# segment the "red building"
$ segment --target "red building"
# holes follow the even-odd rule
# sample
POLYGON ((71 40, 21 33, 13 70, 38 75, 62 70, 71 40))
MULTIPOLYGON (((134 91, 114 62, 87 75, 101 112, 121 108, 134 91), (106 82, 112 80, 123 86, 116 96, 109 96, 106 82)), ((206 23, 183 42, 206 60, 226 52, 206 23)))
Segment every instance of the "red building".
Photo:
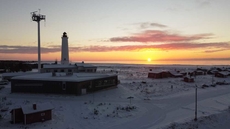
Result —
POLYGON ((187 82, 194 82, 194 78, 184 77, 184 81, 187 82))
POLYGON ((154 79, 167 78, 171 76, 171 74, 167 71, 152 71, 148 73, 148 78, 156 78, 154 79))
POLYGON ((49 103, 45 103, 41 104, 36 104, 23 106, 20 108, 12 109, 11 112, 11 116, 12 122, 13 124, 18 123, 24 122, 22 123, 26 124, 29 124, 37 122, 42 122, 47 120, 51 120, 52 118, 52 112, 53 106, 49 103))
POLYGON ((230 76, 230 73, 227 71, 223 71, 221 72, 217 72, 215 73, 215 77, 226 78, 229 74, 230 76))

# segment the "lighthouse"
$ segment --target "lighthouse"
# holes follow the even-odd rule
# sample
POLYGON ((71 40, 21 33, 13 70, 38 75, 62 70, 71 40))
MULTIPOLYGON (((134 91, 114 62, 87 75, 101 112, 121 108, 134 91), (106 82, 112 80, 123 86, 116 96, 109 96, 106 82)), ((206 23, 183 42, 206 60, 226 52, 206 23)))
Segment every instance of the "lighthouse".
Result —
POLYGON ((62 44, 61 59, 61 64, 69 64, 69 54, 68 43, 68 39, 67 34, 68 33, 64 32, 62 38, 62 44))

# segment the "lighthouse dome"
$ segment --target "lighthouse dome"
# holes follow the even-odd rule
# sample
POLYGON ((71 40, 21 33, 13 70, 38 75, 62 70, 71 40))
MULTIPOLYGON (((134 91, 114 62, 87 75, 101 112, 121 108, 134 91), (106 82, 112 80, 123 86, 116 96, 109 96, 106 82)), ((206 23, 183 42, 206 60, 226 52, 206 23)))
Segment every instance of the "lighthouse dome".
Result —
POLYGON ((63 37, 67 37, 67 33, 65 31, 63 34, 63 37))

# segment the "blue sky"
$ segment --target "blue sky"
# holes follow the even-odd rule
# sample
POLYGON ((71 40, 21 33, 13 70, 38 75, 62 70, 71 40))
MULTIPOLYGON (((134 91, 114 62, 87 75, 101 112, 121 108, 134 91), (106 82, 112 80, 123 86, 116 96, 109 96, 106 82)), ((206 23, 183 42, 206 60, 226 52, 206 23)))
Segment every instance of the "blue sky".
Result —
POLYGON ((91 60, 101 60, 104 49, 108 49, 111 53, 110 58, 104 56, 103 59, 108 60, 119 60, 113 55, 128 55, 120 60, 141 60, 147 58, 158 60, 163 59, 171 59, 171 55, 176 53, 179 54, 185 52, 184 56, 177 57, 176 59, 199 58, 229 58, 228 54, 230 46, 229 30, 230 16, 230 1, 226 0, 134 0, 70 0, 66 1, 60 0, 4 0, 0 0, 0 23, 1 27, 0 34, 0 59, 22 59, 14 55, 20 54, 27 55, 27 59, 36 60, 37 32, 37 24, 30 19, 30 12, 37 11, 41 9, 40 13, 46 15, 46 22, 41 21, 41 37, 43 54, 42 59, 47 60, 60 59, 60 53, 61 37, 62 33, 66 31, 69 37, 69 44, 71 53, 70 57, 74 60, 80 60, 79 56, 83 57, 87 60, 90 60, 89 55, 94 59, 91 60), (132 55, 140 55, 140 58, 133 58, 132 55), (119 39, 130 39, 125 41, 119 39), (184 48, 179 44, 183 43, 184 48), (188 46, 197 46, 191 48, 188 46), (197 36, 201 36, 198 40, 197 36), (161 35, 161 40, 158 39, 161 35), (180 38, 180 40, 173 40, 176 39, 180 38), (26 54, 33 54, 29 56, 26 54))

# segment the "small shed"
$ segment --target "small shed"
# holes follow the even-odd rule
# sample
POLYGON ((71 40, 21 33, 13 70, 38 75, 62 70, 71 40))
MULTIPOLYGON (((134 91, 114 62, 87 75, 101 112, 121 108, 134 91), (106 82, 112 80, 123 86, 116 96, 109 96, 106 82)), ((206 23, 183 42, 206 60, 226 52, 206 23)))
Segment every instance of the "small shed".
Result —
POLYGON ((12 109, 10 113, 11 113, 11 119, 13 124, 23 122, 25 124, 29 124, 37 122, 41 122, 49 120, 53 119, 52 118, 52 112, 53 106, 49 103, 42 103, 44 104, 39 104, 27 105, 23 106, 20 108, 12 109))
POLYGON ((195 73, 195 75, 206 75, 206 71, 198 70, 194 71, 195 73))
POLYGON ((211 70, 210 70, 206 73, 212 75, 220 71, 217 70, 215 69, 211 70))
POLYGON ((187 82, 194 82, 194 78, 184 77, 184 81, 187 82))
POLYGON ((217 72, 215 73, 215 77, 226 78, 230 73, 227 71, 223 71, 221 72, 217 72))

